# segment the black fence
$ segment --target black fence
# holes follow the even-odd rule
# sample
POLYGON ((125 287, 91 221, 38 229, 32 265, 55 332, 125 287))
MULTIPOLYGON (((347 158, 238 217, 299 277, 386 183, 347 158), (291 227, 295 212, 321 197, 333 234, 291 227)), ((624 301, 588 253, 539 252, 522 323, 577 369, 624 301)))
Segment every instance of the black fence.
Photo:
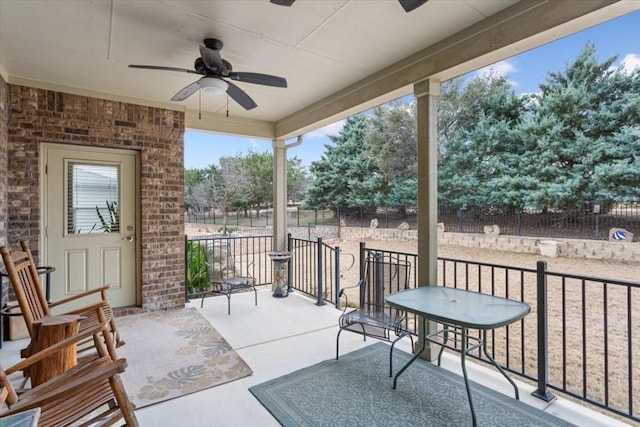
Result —
MULTIPOLYGON (((633 334, 640 329, 640 283, 547 271, 546 263, 541 261, 532 269, 439 257, 437 284, 495 295, 525 302, 532 307, 532 312, 521 321, 491 332, 488 336, 488 349, 494 359, 505 369, 537 384, 534 396, 546 399, 554 398, 550 390, 558 391, 636 422, 640 422, 640 364, 637 360, 640 350, 640 341, 633 334)), ((316 299, 318 306, 328 302, 340 307, 337 297, 341 288, 341 273, 351 268, 364 268, 362 262, 368 258, 370 251, 380 254, 389 254, 412 265, 408 286, 416 287, 418 259, 416 254, 367 248, 362 242, 357 259, 321 241, 296 239, 289 236, 288 248, 294 255, 289 265, 289 280, 292 288, 316 299)), ((199 266, 222 248, 232 253, 236 262, 245 266, 250 265, 259 285, 272 283, 272 261, 268 255, 271 250, 271 236, 240 237, 225 235, 187 238, 186 243, 187 283, 196 279, 199 266)), ((408 316, 406 328, 415 333, 417 329, 416 317, 408 316)), ((469 355, 483 361, 480 353, 469 355)))
MULTIPOLYGON (((636 422, 640 422, 640 364, 637 359, 640 352, 640 342, 633 332, 640 330, 640 318, 636 315, 640 309, 640 283, 547 271, 546 262, 540 261, 531 269, 444 258, 438 258, 438 285, 464 289, 527 302, 533 311, 521 321, 490 332, 488 336, 488 349, 494 359, 505 369, 538 384, 532 395, 545 400, 553 399, 552 389, 636 422)), ((365 255, 371 252, 388 254, 407 260, 417 267, 418 255, 377 249, 363 249, 365 255)), ((409 315, 406 328, 414 333, 417 331, 417 319, 409 315)), ((478 352, 469 356, 488 363, 478 352)), ((409 285, 415 288, 415 273, 409 285)))
MULTIPOLYGON (((444 225, 445 231, 468 233, 485 233, 485 227, 496 226, 500 233, 508 235, 605 240, 609 239, 609 231, 613 228, 622 228, 634 233, 636 242, 640 240, 640 202, 597 203, 588 203, 570 210, 536 209, 517 209, 505 206, 451 205, 438 205, 438 221, 444 225)), ((346 208, 339 207, 334 210, 304 210, 297 207, 288 209, 288 227, 314 227, 322 225, 338 227, 371 227, 391 229, 400 228, 417 230, 417 207, 388 207, 376 208, 368 207, 346 208)), ((227 220, 227 227, 255 227, 269 227, 272 223, 272 211, 268 210, 231 212, 227 220)), ((223 218, 221 213, 214 211, 203 213, 186 213, 185 222, 211 224, 212 229, 221 232, 223 218)))

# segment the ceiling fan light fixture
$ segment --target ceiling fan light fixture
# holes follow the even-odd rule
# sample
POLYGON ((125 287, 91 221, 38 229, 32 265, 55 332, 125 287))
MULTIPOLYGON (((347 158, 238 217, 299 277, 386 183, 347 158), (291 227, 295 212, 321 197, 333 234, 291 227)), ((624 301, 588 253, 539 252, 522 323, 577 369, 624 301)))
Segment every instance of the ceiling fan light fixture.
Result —
POLYGON ((227 92, 228 87, 228 83, 221 79, 213 77, 204 77, 199 81, 199 85, 203 92, 208 95, 219 95, 227 92))

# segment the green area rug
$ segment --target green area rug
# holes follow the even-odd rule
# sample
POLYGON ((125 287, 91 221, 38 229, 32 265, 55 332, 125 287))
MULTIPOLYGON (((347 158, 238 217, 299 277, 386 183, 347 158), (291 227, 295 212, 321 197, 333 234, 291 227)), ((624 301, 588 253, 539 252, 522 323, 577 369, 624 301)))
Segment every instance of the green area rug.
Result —
MULTIPOLYGON (((464 385, 463 378, 435 365, 419 359, 399 378, 397 390, 392 390, 393 380, 388 377, 389 345, 377 343, 341 357, 338 361, 329 360, 252 387, 250 391, 273 415, 284 426, 390 426, 394 425, 430 427, 470 426, 472 420, 464 385)), ((472 392, 479 426, 513 427, 536 426, 571 426, 571 424, 476 383, 472 383, 472 392)), ((400 368, 411 357, 406 352, 394 350, 394 366, 400 368)))
POLYGON ((130 399, 139 408, 178 397, 248 376, 253 372, 246 363, 195 308, 147 313, 116 318, 120 334, 127 344, 117 349, 118 357, 127 358, 127 368, 121 376, 130 399))

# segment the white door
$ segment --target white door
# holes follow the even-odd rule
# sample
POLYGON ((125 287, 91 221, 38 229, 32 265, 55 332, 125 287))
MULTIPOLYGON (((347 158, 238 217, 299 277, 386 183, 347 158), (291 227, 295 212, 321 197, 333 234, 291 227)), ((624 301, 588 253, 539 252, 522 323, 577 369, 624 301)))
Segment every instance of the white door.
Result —
MULTIPOLYGON (((133 151, 51 144, 43 144, 42 160, 43 182, 43 251, 42 264, 55 267, 56 271, 51 276, 51 299, 55 301, 110 283, 109 300, 113 307, 136 305, 137 287, 137 217, 137 153, 133 151)), ((86 300, 77 305, 87 305, 86 300)))

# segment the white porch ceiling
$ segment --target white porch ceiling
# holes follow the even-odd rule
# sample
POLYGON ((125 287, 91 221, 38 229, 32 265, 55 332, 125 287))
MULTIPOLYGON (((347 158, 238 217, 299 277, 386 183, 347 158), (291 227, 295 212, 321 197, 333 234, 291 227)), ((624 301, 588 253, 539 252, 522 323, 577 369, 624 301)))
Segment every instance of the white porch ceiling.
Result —
POLYGON ((396 0, 297 0, 292 7, 277 6, 266 0, 150 0, 142 1, 108 0, 81 1, 73 0, 0 0, 0 73, 11 84, 19 84, 187 111, 187 127, 266 137, 289 136, 316 127, 372 105, 409 92, 413 82, 435 75, 447 78, 620 15, 640 7, 638 1, 574 0, 433 0, 407 14, 396 0), (259 106, 247 112, 230 99, 226 118, 226 96, 202 96, 203 120, 198 120, 199 98, 197 93, 181 103, 168 101, 177 91, 200 77, 194 74, 128 68, 129 64, 160 65, 192 69, 204 37, 223 40, 222 57, 232 63, 234 71, 247 71, 277 75, 287 78, 289 88, 283 89, 236 82, 259 106), (522 26, 529 27, 523 34, 539 34, 535 37, 515 35, 513 40, 508 39, 509 25, 522 26), (465 55, 450 55, 455 47, 465 55), (430 67, 414 65, 429 60, 430 67))

